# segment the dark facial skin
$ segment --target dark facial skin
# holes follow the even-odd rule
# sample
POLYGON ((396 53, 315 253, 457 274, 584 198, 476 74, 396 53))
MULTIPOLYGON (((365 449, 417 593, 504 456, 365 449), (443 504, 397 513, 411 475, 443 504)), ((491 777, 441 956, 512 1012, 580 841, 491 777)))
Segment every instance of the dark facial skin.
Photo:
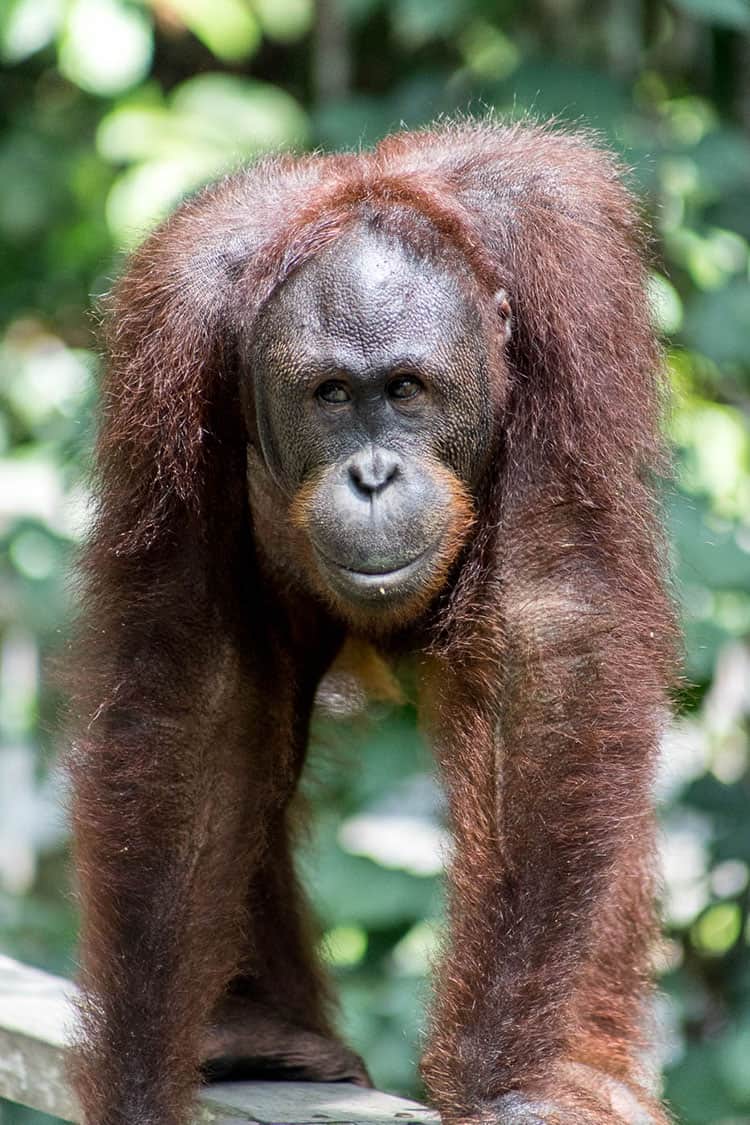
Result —
POLYGON ((423 601, 437 591, 469 528, 472 496, 492 444, 492 407, 481 313, 456 275, 461 263, 452 271, 419 259, 397 240, 361 224, 346 232, 281 286, 259 317, 250 361, 255 391, 255 417, 262 455, 272 476, 291 501, 292 518, 307 534, 320 578, 336 603, 379 610, 423 601))

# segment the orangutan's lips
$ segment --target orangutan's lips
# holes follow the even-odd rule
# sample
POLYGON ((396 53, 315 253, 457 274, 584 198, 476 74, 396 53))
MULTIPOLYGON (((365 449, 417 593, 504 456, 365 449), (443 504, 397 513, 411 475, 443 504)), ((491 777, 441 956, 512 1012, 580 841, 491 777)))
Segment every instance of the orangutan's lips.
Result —
POLYGON ((399 567, 385 571, 375 571, 351 568, 331 559, 314 547, 316 554, 334 589, 338 592, 347 595, 374 601, 390 595, 414 592, 414 587, 419 584, 414 581, 439 548, 439 541, 429 545, 417 555, 399 567))

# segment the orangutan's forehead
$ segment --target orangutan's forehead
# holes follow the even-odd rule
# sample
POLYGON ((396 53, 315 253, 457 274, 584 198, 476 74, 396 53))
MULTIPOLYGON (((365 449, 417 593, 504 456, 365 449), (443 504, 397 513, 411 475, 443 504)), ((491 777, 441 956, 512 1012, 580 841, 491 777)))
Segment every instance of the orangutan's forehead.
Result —
POLYGON ((479 313, 454 271, 431 264, 428 270, 409 247, 378 232, 359 227, 347 232, 315 258, 300 268, 280 289, 269 304, 263 335, 270 346, 272 342, 319 356, 348 351, 373 359, 373 351, 406 357, 449 356, 458 345, 465 346, 467 337, 479 337, 479 313))

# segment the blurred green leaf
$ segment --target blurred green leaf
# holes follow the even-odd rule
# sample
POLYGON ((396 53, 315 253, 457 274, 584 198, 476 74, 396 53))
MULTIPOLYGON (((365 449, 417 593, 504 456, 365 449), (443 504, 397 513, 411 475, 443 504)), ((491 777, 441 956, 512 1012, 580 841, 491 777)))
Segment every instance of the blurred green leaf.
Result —
POLYGON ((738 28, 750 28, 750 8, 746 0, 673 0, 675 6, 690 15, 708 22, 738 28))
POLYGON ((0 59, 10 62, 17 62, 50 44, 61 26, 64 8, 63 0, 5 0, 4 6, 0 6, 0 59))
POLYGON ((439 901, 433 879, 412 876, 397 870, 383 868, 369 860, 347 854, 334 843, 336 830, 335 821, 324 821, 319 828, 317 853, 305 859, 306 883, 311 887, 320 915, 328 926, 350 925, 355 919, 368 930, 410 923, 427 915, 432 915, 439 901))
POLYGON ((739 1026, 733 1027, 727 1037, 727 1041, 719 1055, 718 1064, 719 1071, 736 1104, 750 1110, 750 1067, 746 1064, 750 1054, 750 1017, 746 1017, 739 1026))
POLYGON ((421 46, 433 38, 450 35, 458 29, 466 18, 468 5, 461 0, 395 0, 391 5, 391 17, 395 34, 405 47, 413 49, 421 46))
POLYGON ((750 181, 750 138, 740 130, 724 127, 713 129, 707 133, 691 151, 691 157, 697 166, 701 189, 716 196, 744 188, 747 192, 747 186, 750 181))
POLYGON ((734 1102, 722 1079, 720 1067, 721 1051, 716 1041, 690 1047, 681 1061, 669 1071, 667 1092, 674 1105, 679 1105, 681 1109, 681 1119, 688 1125, 707 1125, 711 1123, 736 1120, 735 1112, 738 1108, 734 1102))
POLYGON ((683 332, 683 336, 688 346, 708 356, 719 364, 736 364, 750 367, 750 281, 738 278, 724 288, 715 291, 695 294, 686 305, 683 332))
POLYGON ((59 166, 40 139, 21 132, 9 132, 0 141, 0 178, 4 186, 0 199, 0 227, 5 242, 21 243, 39 233, 48 224, 56 203, 55 185, 52 176, 59 166))
POLYGON ((522 63, 512 74, 508 91, 514 103, 542 118, 552 116, 573 123, 584 121, 612 136, 617 132, 618 125, 625 113, 627 105, 625 88, 616 79, 596 70, 563 64, 551 58, 522 63))
POLYGON ((683 312, 682 303, 677 291, 663 275, 653 272, 649 279, 649 294, 654 322, 661 333, 665 335, 672 335, 681 327, 683 312))
POLYGON ((260 42, 260 30, 257 20, 245 0, 171 0, 171 5, 184 21, 186 25, 212 52, 218 58, 231 63, 246 59, 256 51, 260 42))
POLYGON ((167 105, 150 99, 146 103, 130 102, 116 109, 103 120, 96 139, 101 153, 110 160, 135 164, 119 176, 110 192, 107 204, 107 218, 116 241, 124 246, 132 245, 187 193, 224 171, 259 152, 297 146, 303 142, 308 128, 304 112, 292 97, 272 85, 223 74, 205 74, 184 82, 175 89, 167 105))
POLYGON ((59 62, 61 73, 82 88, 103 96, 116 94, 134 85, 146 75, 152 57, 153 43, 151 24, 142 11, 119 0, 72 0, 69 6, 59 50, 59 62))
POLYGON ((306 115, 295 99, 278 87, 257 81, 219 74, 204 74, 185 82, 175 90, 172 99, 172 110, 194 121, 198 130, 206 129, 206 136, 213 135, 225 150, 245 155, 304 143, 308 134, 306 115))
MULTIPOLYGON (((750 509, 750 435, 743 412, 736 407, 691 398, 682 403, 682 408, 673 421, 672 436, 682 451, 679 467, 679 480, 684 489, 693 495, 701 495, 708 498, 716 515, 725 516, 731 521, 742 521, 750 509)), ((742 528, 738 526, 737 531, 740 543, 742 528)))
POLYGON ((296 40, 310 31, 313 25, 315 12, 313 0, 253 0, 253 6, 265 34, 271 38, 284 43, 296 40))
POLYGON ((704 500, 697 498, 688 498, 680 494, 675 494, 671 497, 668 512, 670 535, 678 550, 680 559, 679 576, 686 585, 703 584, 712 589, 750 589, 750 553, 739 545, 736 526, 715 520, 704 500))
POLYGON ((726 902, 711 905, 694 924, 691 931, 694 943, 701 952, 710 956, 719 956, 725 953, 734 945, 741 933, 742 927, 742 913, 737 903, 726 902))

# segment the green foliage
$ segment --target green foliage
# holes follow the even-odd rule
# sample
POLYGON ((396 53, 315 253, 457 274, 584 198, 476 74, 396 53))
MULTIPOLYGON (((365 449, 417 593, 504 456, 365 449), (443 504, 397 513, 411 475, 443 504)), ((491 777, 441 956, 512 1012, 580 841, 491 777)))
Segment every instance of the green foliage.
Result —
MULTIPOLYGON (((65 639, 73 610, 66 574, 86 520, 86 478, 99 359, 91 310, 120 266, 120 256, 186 191, 266 149, 370 143, 398 125, 418 126, 443 112, 492 109, 510 117, 530 112, 595 127, 623 154, 654 225, 652 304, 665 341, 676 398, 668 421, 676 450, 674 482, 665 486, 665 506, 686 636, 686 679, 659 783, 664 829, 666 945, 660 957, 666 998, 661 1005, 668 1096, 687 1125, 734 1125, 750 1121, 750 774, 748 732, 750 705, 750 139, 750 7, 746 0, 656 0, 600 5, 570 0, 321 0, 318 32, 310 0, 0 0, 0 58, 4 64, 0 169, 0 235, 4 248, 0 281, 0 949, 63 972, 71 968, 75 921, 69 895, 60 782, 52 766, 59 736, 59 702, 51 674, 52 658, 65 665, 65 639)), ((415 1067, 431 962, 439 953, 441 906, 439 870, 446 843, 440 799, 411 709, 333 731, 322 726, 307 785, 319 815, 304 867, 322 922, 322 951, 341 982, 345 1028, 385 1087, 418 1092, 415 1067)))

